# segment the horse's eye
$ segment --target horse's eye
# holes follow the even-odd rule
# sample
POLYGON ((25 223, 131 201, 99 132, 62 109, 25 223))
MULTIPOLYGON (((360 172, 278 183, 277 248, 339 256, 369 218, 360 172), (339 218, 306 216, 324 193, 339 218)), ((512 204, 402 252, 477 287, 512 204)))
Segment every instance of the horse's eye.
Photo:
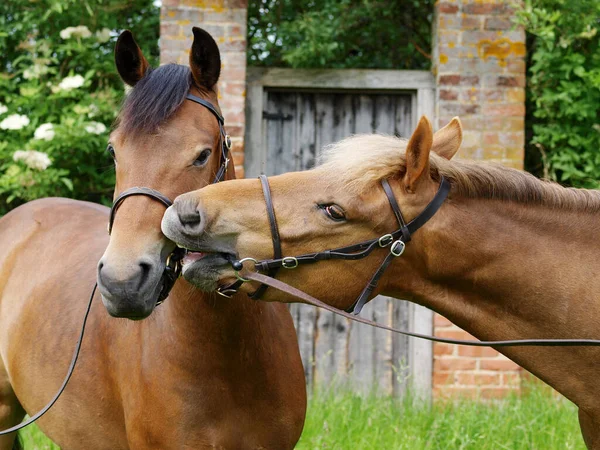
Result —
POLYGON ((106 150, 111 156, 114 160, 116 158, 115 151, 115 150, 112 144, 109 143, 106 150))
POLYGON ((323 209, 329 218, 335 221, 343 221, 346 219, 344 210, 338 205, 334 204, 329 204, 331 205, 325 205, 324 204, 323 209))
POLYGON ((194 166, 199 167, 205 165, 209 158, 211 154, 211 150, 209 149, 204 149, 193 163, 194 166))

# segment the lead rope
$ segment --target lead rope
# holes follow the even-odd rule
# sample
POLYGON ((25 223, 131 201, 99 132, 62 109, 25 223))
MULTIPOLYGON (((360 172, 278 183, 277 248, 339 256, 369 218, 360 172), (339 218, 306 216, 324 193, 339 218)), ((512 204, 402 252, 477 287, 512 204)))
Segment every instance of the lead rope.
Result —
POLYGON ((79 355, 84 335, 87 320, 90 312, 93 299, 97 288, 97 284, 95 284, 89 299, 78 340, 76 344, 72 359, 66 375, 60 388, 55 395, 45 407, 25 422, 23 422, 9 429, 0 431, 0 436, 9 434, 17 431, 30 425, 43 416, 57 401, 64 391, 74 371, 79 355))
POLYGON ((251 272, 243 275, 245 279, 253 280, 298 298, 309 304, 326 310, 356 322, 362 323, 377 328, 415 338, 441 343, 478 347, 498 347, 521 346, 600 346, 600 340, 588 339, 529 339, 485 341, 462 340, 437 337, 394 328, 354 315, 331 306, 312 296, 279 280, 270 277, 256 272, 251 272))

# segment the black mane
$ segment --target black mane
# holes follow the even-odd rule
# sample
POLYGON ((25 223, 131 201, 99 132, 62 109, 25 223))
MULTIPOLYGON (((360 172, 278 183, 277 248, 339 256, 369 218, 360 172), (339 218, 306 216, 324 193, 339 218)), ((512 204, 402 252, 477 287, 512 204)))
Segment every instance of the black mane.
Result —
POLYGON ((176 64, 167 64, 154 69, 149 69, 143 78, 138 82, 125 99, 119 118, 119 126, 124 133, 134 133, 138 132, 149 133, 153 132, 177 110, 185 100, 192 85, 191 71, 188 67, 176 64))

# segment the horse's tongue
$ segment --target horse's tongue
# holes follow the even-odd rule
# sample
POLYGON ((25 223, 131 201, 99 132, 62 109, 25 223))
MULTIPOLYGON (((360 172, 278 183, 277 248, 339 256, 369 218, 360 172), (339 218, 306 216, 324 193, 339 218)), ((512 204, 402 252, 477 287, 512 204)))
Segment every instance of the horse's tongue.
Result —
POLYGON ((203 258, 205 255, 205 253, 199 252, 187 252, 182 261, 184 265, 186 264, 190 264, 198 260, 203 258))

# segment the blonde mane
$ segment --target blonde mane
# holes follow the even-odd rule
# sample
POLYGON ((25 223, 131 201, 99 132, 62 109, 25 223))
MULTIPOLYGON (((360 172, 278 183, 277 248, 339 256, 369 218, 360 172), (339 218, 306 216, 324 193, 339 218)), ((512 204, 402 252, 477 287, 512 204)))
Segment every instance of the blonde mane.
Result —
MULTIPOLYGON (((526 172, 506 167, 497 163, 456 159, 449 161, 432 152, 430 159, 431 176, 436 180, 442 175, 449 180, 452 186, 451 194, 464 197, 492 199, 530 204, 539 204, 558 208, 596 212, 600 211, 600 191, 570 188, 565 188, 554 182, 541 180, 526 172)), ((405 171, 405 151, 408 140, 400 138, 382 135, 355 135, 325 147, 321 159, 321 164, 315 169, 327 172, 327 177, 332 186, 336 186, 357 194, 364 192, 376 185, 381 179, 401 176, 405 171)))

